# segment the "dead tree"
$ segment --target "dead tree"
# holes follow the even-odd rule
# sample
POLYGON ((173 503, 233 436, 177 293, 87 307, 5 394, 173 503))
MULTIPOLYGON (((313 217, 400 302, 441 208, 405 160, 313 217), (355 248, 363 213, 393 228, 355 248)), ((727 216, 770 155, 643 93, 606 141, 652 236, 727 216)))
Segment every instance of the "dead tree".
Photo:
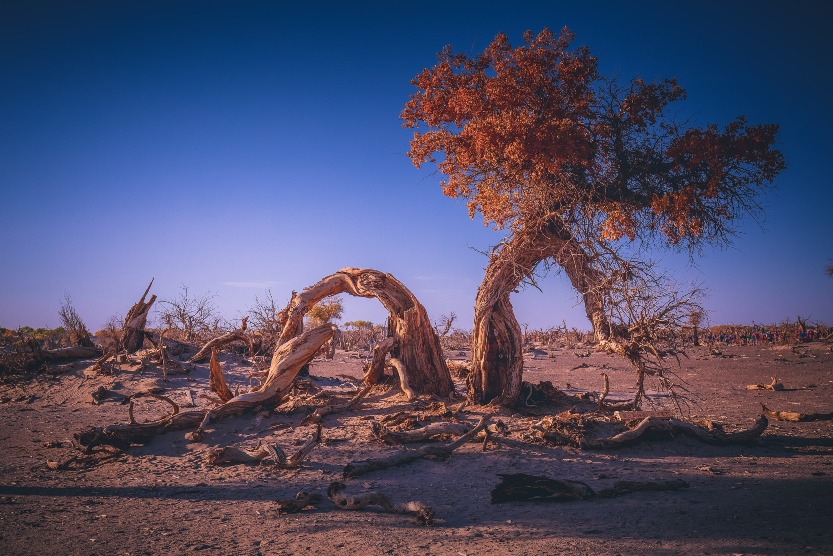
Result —
POLYGON ((126 447, 133 443, 142 443, 159 434, 172 430, 198 428, 193 434, 194 441, 201 439, 206 425, 211 421, 238 414, 265 404, 277 404, 289 391, 299 370, 313 358, 322 345, 333 336, 334 325, 322 325, 286 342, 275 349, 268 374, 263 384, 256 390, 238 395, 214 409, 200 409, 179 412, 175 411, 165 418, 147 423, 137 423, 117 424, 101 427, 93 427, 75 435, 76 440, 88 449, 101 444, 126 447))
POLYGON ((345 268, 327 277, 293 296, 285 310, 286 321, 278 343, 282 344, 297 336, 303 328, 303 318, 319 301, 327 297, 343 293, 361 297, 378 299, 389 312, 388 336, 395 340, 390 355, 402 362, 404 380, 417 395, 434 395, 447 398, 453 391, 453 384, 443 356, 438 337, 432 326, 424 307, 404 285, 391 275, 370 269, 345 268))
POLYGON ((205 343, 201 349, 191 358, 191 362, 194 363, 205 360, 211 356, 212 350, 218 349, 234 342, 242 342, 248 347, 250 354, 253 354, 253 340, 247 331, 247 321, 248 317, 244 317, 240 328, 212 339, 205 343))
POLYGON ((150 309, 158 297, 154 293, 147 302, 145 300, 154 280, 152 279, 142 296, 131 308, 126 315, 122 332, 119 342, 120 349, 132 354, 142 348, 145 337, 145 328, 150 309))

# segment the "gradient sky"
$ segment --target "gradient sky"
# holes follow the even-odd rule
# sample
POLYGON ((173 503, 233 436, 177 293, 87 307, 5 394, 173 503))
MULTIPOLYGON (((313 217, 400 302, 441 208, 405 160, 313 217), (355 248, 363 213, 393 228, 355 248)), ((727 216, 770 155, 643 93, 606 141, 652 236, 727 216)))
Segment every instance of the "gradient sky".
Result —
MULTIPOLYGON (((454 310, 460 327, 471 328, 473 300, 487 259, 480 253, 500 240, 500 234, 468 218, 464 203, 442 196, 437 175, 413 167, 406 156, 411 130, 403 129, 398 116, 412 89, 410 78, 436 62, 436 54, 446 43, 467 54, 477 54, 501 30, 517 45, 524 30, 569 26, 600 60, 601 72, 624 79, 677 77, 690 94, 681 110, 697 123, 724 123, 743 113, 754 123, 780 123, 779 145, 789 163, 772 192, 760 199, 766 209, 760 224, 750 218, 738 223, 739 235, 730 249, 708 249, 694 259, 660 250, 652 255, 682 281, 706 285, 711 322, 772 322, 801 315, 815 321, 833 322, 833 280, 823 270, 833 256, 832 113, 833 10, 828 2, 697 1, 687 2, 291 2, 81 2, 2 2, 0 18, 0 326, 57 326, 57 310, 66 291, 89 328, 99 329, 112 314, 124 314, 152 278, 159 298, 173 298, 184 283, 194 294, 212 293, 223 315, 234 320, 270 288, 277 302, 344 266, 370 267, 394 274, 422 300, 433 319, 454 310)), ((538 328, 561 324, 590 327, 563 277, 554 276, 512 298, 519 321, 538 328)), ((384 321, 384 310, 373 300, 347 299, 344 320, 384 321)))

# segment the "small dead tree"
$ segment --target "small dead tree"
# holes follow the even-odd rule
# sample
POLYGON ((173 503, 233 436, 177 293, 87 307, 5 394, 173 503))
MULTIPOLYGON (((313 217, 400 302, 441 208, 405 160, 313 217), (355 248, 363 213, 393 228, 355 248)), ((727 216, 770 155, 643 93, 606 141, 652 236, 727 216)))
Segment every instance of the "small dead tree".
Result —
POLYGON ((188 342, 192 342, 205 336, 218 328, 220 320, 216 313, 216 309, 213 303, 214 296, 210 293, 199 296, 192 296, 187 286, 182 285, 178 297, 159 301, 166 306, 160 312, 159 316, 163 321, 172 323, 180 335, 180 339, 188 342))
POLYGON ((62 326, 70 337, 71 345, 91 348, 95 346, 91 338, 91 334, 83 321, 77 312, 73 304, 69 293, 65 292, 63 301, 59 309, 58 313, 62 326))

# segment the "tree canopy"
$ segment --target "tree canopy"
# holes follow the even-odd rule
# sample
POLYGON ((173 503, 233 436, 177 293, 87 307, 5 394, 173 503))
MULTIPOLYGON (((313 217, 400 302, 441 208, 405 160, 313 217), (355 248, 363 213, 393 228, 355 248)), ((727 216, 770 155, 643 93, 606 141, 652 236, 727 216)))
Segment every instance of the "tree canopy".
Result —
POLYGON ((466 199, 471 217, 478 213, 493 227, 517 229, 542 218, 558 222, 574 234, 606 240, 658 237, 673 244, 697 245, 703 240, 724 239, 736 217, 756 209, 755 197, 785 166, 782 154, 774 148, 778 125, 750 125, 742 115, 725 126, 687 127, 675 121, 669 107, 687 95, 674 78, 652 83, 635 78, 625 86, 599 75, 597 61, 586 46, 572 47, 574 36, 567 27, 557 36, 546 28, 538 34, 525 33, 522 46, 512 47, 506 35, 499 33, 483 53, 473 57, 453 52, 450 46, 439 52, 437 66, 424 70, 411 82, 416 88, 401 115, 405 126, 416 129, 408 154, 416 166, 433 161, 445 178, 442 184, 445 195, 466 199))

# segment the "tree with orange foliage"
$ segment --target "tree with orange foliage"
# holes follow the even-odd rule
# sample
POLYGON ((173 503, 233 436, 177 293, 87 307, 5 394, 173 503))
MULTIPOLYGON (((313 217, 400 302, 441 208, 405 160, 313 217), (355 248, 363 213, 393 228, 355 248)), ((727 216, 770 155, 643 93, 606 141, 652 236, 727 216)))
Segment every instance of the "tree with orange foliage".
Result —
POLYGON ((602 260, 625 243, 652 241, 695 249, 708 242, 728 241, 735 219, 760 208, 754 199, 785 166, 782 154, 774 148, 777 125, 750 125, 742 116, 725 126, 688 127, 675 122, 667 108, 687 95, 674 79, 649 83, 637 78, 624 86, 598 75, 597 61, 586 47, 572 47, 573 35, 566 27, 558 36, 545 29, 537 35, 527 31, 520 46, 514 48, 502 33, 479 55, 471 57, 444 48, 435 67, 423 70, 412 82, 416 88, 401 114, 405 126, 416 129, 408 154, 416 167, 433 162, 445 177, 441 184, 445 195, 467 200, 470 218, 479 213, 487 225, 508 231, 507 238, 493 250, 476 301, 469 399, 476 402, 514 404, 520 392, 522 371, 521 333, 508 296, 543 262, 562 269, 582 298, 597 341, 604 348, 627 355, 628 330, 611 321, 610 293, 615 275, 628 276, 627 264, 619 264, 616 271, 602 260))

